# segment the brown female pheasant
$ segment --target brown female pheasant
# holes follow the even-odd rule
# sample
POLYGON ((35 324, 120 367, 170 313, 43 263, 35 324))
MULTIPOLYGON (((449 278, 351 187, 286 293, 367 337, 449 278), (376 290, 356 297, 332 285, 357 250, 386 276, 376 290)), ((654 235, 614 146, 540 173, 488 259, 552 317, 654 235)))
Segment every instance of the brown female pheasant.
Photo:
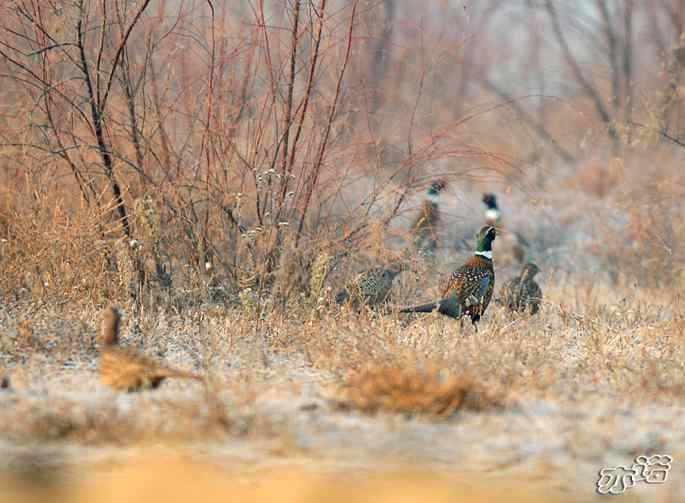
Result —
POLYGON ((336 296, 336 302, 339 304, 349 304, 356 309, 363 305, 370 306, 375 306, 386 301, 389 296, 395 277, 402 272, 408 269, 408 264, 405 262, 399 262, 388 268, 378 267, 362 272, 353 280, 348 283, 336 296))
POLYGON ((465 315, 469 316, 477 331, 477 323, 485 312, 491 300, 495 282, 495 276, 492 258, 492 244, 496 237, 495 226, 484 226, 477 235, 474 256, 458 269, 453 272, 442 288, 441 300, 423 305, 403 308, 399 311, 404 313, 417 312, 431 312, 436 310, 440 313, 459 320, 465 315))
POLYGON ((540 271, 536 264, 529 262, 523 267, 520 275, 508 281, 503 288, 503 294, 501 302, 511 310, 521 312, 527 311, 531 314, 536 314, 539 310, 540 305, 542 298, 542 291, 538 283, 534 280, 534 276, 540 271))
POLYGON ((148 389, 156 389, 166 378, 182 378, 203 381, 202 377, 193 373, 171 369, 144 356, 132 348, 119 346, 119 339, 120 313, 116 307, 109 307, 103 312, 101 326, 103 347, 100 358, 99 367, 100 377, 103 384, 116 391, 135 392, 148 389))

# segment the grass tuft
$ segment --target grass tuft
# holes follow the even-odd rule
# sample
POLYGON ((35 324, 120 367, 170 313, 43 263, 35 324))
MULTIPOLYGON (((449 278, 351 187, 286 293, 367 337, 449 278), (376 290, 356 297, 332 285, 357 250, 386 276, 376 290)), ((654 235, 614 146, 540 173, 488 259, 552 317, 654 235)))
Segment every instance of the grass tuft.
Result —
POLYGON ((502 399, 473 378, 466 374, 458 375, 451 374, 436 364, 430 363, 424 366, 403 366, 395 364, 384 364, 369 366, 352 374, 344 384, 341 390, 341 405, 368 413, 385 412, 437 418, 447 418, 460 410, 480 411, 501 408, 503 404, 502 399))

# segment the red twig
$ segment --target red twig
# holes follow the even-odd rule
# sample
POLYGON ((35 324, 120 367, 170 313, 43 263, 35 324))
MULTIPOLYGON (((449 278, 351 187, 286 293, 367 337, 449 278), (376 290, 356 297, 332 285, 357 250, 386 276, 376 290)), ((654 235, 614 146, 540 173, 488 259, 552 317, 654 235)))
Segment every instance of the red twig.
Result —
MULTIPOLYGON (((312 179, 307 190, 298 228, 295 244, 298 244, 303 229, 306 216, 311 200, 312 195, 317 184, 323 162, 332 125, 334 121, 340 94, 342 87, 342 83, 350 56, 352 45, 354 24, 357 5, 357 1, 355 0, 353 4, 346 41, 346 49, 342 67, 339 73, 334 97, 329 114, 326 126, 313 169, 312 179)), ((324 15, 323 11, 320 15, 324 15)))

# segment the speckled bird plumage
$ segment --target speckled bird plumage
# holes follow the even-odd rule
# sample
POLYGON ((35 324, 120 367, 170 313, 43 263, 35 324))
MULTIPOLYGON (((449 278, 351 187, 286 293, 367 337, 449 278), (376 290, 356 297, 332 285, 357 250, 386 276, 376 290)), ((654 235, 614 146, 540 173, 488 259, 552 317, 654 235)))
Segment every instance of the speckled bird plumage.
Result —
POLYGON ((461 308, 462 315, 467 315, 477 322, 485 311, 491 301, 495 280, 494 268, 492 260, 475 254, 463 265, 452 273, 444 285, 441 294, 441 299, 454 299, 461 308))
POLYGON ((539 272, 539 268, 534 263, 527 263, 523 268, 520 275, 508 281, 503 288, 501 302, 511 310, 519 312, 527 312, 531 314, 536 314, 539 310, 542 297, 542 291, 538 283, 534 280, 534 276, 539 272))
POLYGON ((495 276, 492 258, 491 259, 492 243, 497 235, 494 226, 485 226, 478 232, 476 250, 473 256, 463 265, 452 273, 441 288, 441 300, 428 304, 400 309, 400 312, 430 312, 436 310, 442 314, 458 319, 467 314, 475 326, 485 312, 491 300, 495 282, 495 276))
POLYGON ((133 348, 119 346, 119 335, 120 315, 118 309, 111 307, 103 311, 101 328, 103 343, 99 364, 100 377, 103 384, 116 391, 134 392, 149 389, 156 389, 166 378, 181 378, 192 379, 202 381, 201 377, 195 374, 169 368, 141 354, 133 348))
POLYGON ((349 303, 356 307, 363 305, 374 306, 382 303, 386 301, 390 293, 395 277, 407 268, 407 264, 402 262, 393 267, 389 268, 378 267, 362 272, 353 280, 346 285, 336 296, 336 301, 338 304, 349 303))

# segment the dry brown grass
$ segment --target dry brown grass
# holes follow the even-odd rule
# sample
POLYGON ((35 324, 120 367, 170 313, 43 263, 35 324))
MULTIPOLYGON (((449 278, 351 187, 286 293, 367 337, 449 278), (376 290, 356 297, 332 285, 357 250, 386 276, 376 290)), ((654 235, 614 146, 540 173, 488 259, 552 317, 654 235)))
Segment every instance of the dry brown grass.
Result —
POLYGON ((385 362, 379 362, 352 374, 342 386, 340 406, 347 408, 358 409, 366 413, 383 412, 405 414, 409 416, 448 418, 454 413, 461 410, 478 411, 497 408, 502 405, 492 392, 485 389, 473 378, 465 375, 451 375, 440 366, 433 363, 418 365, 407 362, 403 365, 391 365, 385 362))
MULTIPOLYGON (((554 287, 544 276, 541 280, 545 295, 541 312, 535 317, 514 314, 494 304, 485 316, 482 333, 437 315, 406 317, 364 311, 357 313, 325 309, 313 316, 311 305, 292 306, 286 314, 276 308, 257 318, 240 310, 198 309, 179 315, 161 314, 143 317, 144 335, 123 329, 124 344, 143 347, 143 353, 195 371, 212 375, 219 381, 210 387, 220 393, 216 407, 240 418, 253 399, 273 386, 283 386, 284 396, 297 395, 307 373, 313 377, 314 396, 327 397, 331 384, 345 384, 343 402, 366 411, 381 411, 450 418, 454 410, 498 411, 490 406, 513 399, 540 400, 569 404, 589 398, 635 404, 682 404, 685 322, 680 312, 682 300, 665 292, 632 292, 589 284, 554 287), (232 400, 245 404, 232 410, 232 400)), ((31 427, 32 418, 65 416, 71 432, 80 429, 79 415, 98 417, 99 401, 87 407, 89 413, 69 412, 79 400, 67 397, 70 390, 82 389, 96 397, 100 392, 96 372, 97 350, 83 347, 84 341, 94 341, 100 310, 42 308, 32 313, 32 336, 35 345, 26 346, 20 334, 22 326, 5 317, 1 361, 20 393, 12 399, 23 406, 4 410, 0 417, 13 438, 68 437, 73 434, 50 434, 51 428, 31 427), (27 400, 32 388, 62 391, 53 398, 27 400), (64 407, 47 407, 51 400, 64 401, 64 407), (13 424, 18 414, 28 420, 13 424), (30 404, 29 412, 20 412, 30 404)), ((200 387, 170 383, 162 386, 160 400, 188 399, 202 409, 209 406, 200 387)), ((409 289, 415 278, 410 275, 399 279, 397 297, 409 289)), ((162 426, 163 419, 151 419, 151 432, 162 426)), ((143 394, 140 410, 153 397, 143 394)), ((172 428, 176 417, 172 412, 168 424, 172 428)), ((109 429, 107 420, 95 429, 109 429)), ((177 430, 184 429, 181 413, 177 430)))
MULTIPOLYGON (((552 464, 537 483, 548 488, 559 470, 578 471, 584 494, 591 491, 598 466, 629 462, 632 455, 647 452, 678 453, 685 449, 678 427, 685 401, 684 354, 685 322, 681 314, 682 300, 665 292, 645 292, 578 283, 555 286, 543 274, 544 302, 539 316, 514 315, 500 306, 491 306, 478 333, 442 316, 403 318, 390 314, 323 310, 312 316, 312 305, 293 306, 287 313, 275 308, 258 317, 237 309, 203 308, 172 314, 161 312, 140 318, 148 338, 123 330, 125 344, 141 345, 143 352, 215 376, 209 396, 195 387, 169 382, 154 393, 113 394, 99 386, 95 364, 98 352, 81 350, 81 338, 68 334, 82 324, 89 328, 82 337, 94 338, 100 310, 44 307, 32 311, 32 334, 38 349, 26 350, 12 316, 1 319, 9 334, 0 358, 12 377, 13 390, 0 392, 0 436, 13 445, 48 445, 67 451, 85 449, 121 449, 162 443, 190 450, 210 446, 209 459, 222 460, 223 446, 237 455, 248 447, 248 459, 289 464, 306 456, 328 462, 335 471, 348 459, 356 459, 361 466, 374 465, 379 458, 395 462, 407 456, 426 466, 482 466, 494 473, 514 469, 523 474, 535 474, 537 462, 552 464), (350 409, 383 414, 353 414, 350 409)), ((409 275, 400 279, 396 297, 405 293, 417 278, 409 275)))
MULTIPOLYGON (((378 30, 387 15, 383 2, 361 9, 357 1, 321 17, 309 3, 265 5, 249 13, 247 22, 222 3, 211 18, 180 13, 175 25, 172 5, 121 4, 115 25, 98 22, 105 14, 96 5, 86 16, 73 5, 62 14, 4 9, 5 47, 16 47, 17 59, 0 55, 8 111, 0 123, 2 164, 0 223, 0 291, 6 300, 132 304, 135 309, 186 308, 210 300, 256 302, 256 313, 265 297, 282 306, 308 295, 321 300, 330 257, 348 251, 351 270, 381 263, 389 241, 396 250, 411 243, 407 231, 430 181, 441 177, 451 181, 441 210, 447 229, 438 230, 440 241, 449 250, 481 224, 482 211, 471 208, 483 191, 494 191, 509 201, 505 221, 532 241, 536 255, 556 245, 595 255, 590 265, 606 269, 613 280, 638 281, 647 287, 664 286, 683 271, 684 222, 676 207, 683 181, 676 144, 660 137, 662 84, 645 77, 640 102, 630 103, 633 118, 645 127, 616 123, 624 149, 608 155, 606 125, 596 123, 585 99, 568 98, 540 103, 549 134, 567 149, 590 138, 592 147, 575 153, 578 163, 559 162, 552 151, 530 141, 531 132, 507 106, 492 106, 491 95, 461 81, 490 71, 462 72, 442 62, 458 60, 479 37, 453 41, 454 54, 430 36, 439 21, 461 22, 465 13, 454 8, 418 28, 408 2, 397 6, 411 24, 394 33, 398 43, 390 43, 378 30), (96 117, 79 105, 100 100, 106 83, 96 79, 95 97, 89 95, 78 60, 72 54, 79 19, 87 25, 84 55, 96 76, 103 72, 121 79, 96 117), (118 44, 98 44, 125 31, 125 25, 133 29, 125 51, 131 59, 123 68, 113 67, 118 44), (221 50, 205 60, 191 57, 198 41, 225 37, 221 50), (163 37, 151 55, 144 40, 155 40, 160 26, 194 36, 163 37), (444 93, 438 82, 460 81, 461 94, 444 93), (102 146, 93 133, 98 120, 109 133, 102 146), (241 78, 216 77, 225 64, 234 67, 241 78), (31 42, 16 34, 27 30, 47 36, 31 42), (553 224, 544 226, 537 221, 539 207, 553 224), (159 74, 159 65, 184 69, 159 74), (376 39, 389 46, 383 51, 369 42, 376 39), (147 10, 141 21, 134 15, 143 5, 147 10), (389 58, 376 73, 381 52, 389 58), (94 34, 105 25, 101 39, 94 34)), ((683 105, 679 96, 671 96, 670 109, 683 105)), ((641 64, 659 64, 654 57, 640 57, 641 64)), ((605 82, 594 83, 607 101, 605 82)), ((564 266, 557 255, 551 265, 564 266)))
MULTIPOLYGON (((255 449, 247 455, 266 462, 308 456, 337 466, 352 458, 367 468, 383 455, 419 460, 429 467, 469 463, 498 472, 511 467, 535 474, 534 463, 577 472, 589 491, 599 465, 626 464, 635 452, 685 452, 682 419, 685 408, 685 218, 682 207, 685 173, 682 168, 680 34, 661 29, 671 13, 665 6, 634 2, 634 72, 609 85, 619 53, 586 60, 569 27, 578 26, 570 3, 558 2, 563 29, 590 85, 610 113, 609 122, 598 116, 586 89, 579 89, 555 41, 498 34, 502 24, 540 23, 519 33, 550 34, 549 16, 531 2, 446 2, 439 11, 410 2, 292 2, 257 2, 253 9, 235 9, 231 2, 195 2, 190 10, 171 2, 114 2, 61 2, 61 8, 39 2, 0 2, 0 368, 13 384, 0 392, 0 455, 10 445, 83 449, 160 443, 255 449), (441 201, 440 249, 434 262, 421 262, 396 280, 390 299, 398 305, 435 299, 439 282, 460 262, 483 218, 482 192, 497 192, 508 228, 527 237, 545 298, 535 319, 491 304, 478 332, 436 315, 408 317, 362 310, 357 314, 331 305, 331 296, 363 269, 393 263, 411 243, 410 223, 420 211, 426 187, 440 177, 450 181, 441 201), (112 302, 121 305, 129 317, 122 339, 146 357, 213 377, 208 390, 166 382, 157 394, 115 395, 98 384, 96 330, 100 308, 112 302), (668 83, 657 78, 661 62, 668 70, 668 83), (664 46, 654 51, 656 33, 664 46)), ((428 491, 411 492, 400 478, 385 498, 450 501, 449 491, 489 498, 427 479, 428 491)), ((301 484, 311 499, 332 491, 362 500, 377 487, 341 488, 330 480, 311 485, 301 484)), ((111 484, 97 494, 130 496, 151 481, 155 470, 131 468, 132 486, 111 484)), ((496 289, 514 274, 495 245, 496 289)), ((289 483, 265 478, 264 499, 286 491, 289 483)), ((156 487, 148 502, 179 497, 156 487)), ((200 493, 210 498, 231 494, 201 485, 200 493)), ((156 466, 169 479, 186 468, 156 466)), ((609 32, 599 31, 586 39, 603 41, 609 32)), ((93 499, 94 490, 87 486, 82 501, 93 499)), ((600 18, 586 30, 605 29, 600 18)), ((618 15, 614 29, 627 29, 618 15)))

